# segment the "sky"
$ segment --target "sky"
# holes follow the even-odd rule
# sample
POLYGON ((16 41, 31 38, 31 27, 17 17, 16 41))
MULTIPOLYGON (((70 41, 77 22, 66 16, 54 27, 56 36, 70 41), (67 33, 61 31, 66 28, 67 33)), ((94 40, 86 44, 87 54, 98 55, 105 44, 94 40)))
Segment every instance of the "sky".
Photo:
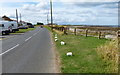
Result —
MULTIPOLYGON (((53 22, 58 24, 61 25, 61 24, 64 25, 70 24, 71 25, 118 25, 118 0, 85 0, 53 0, 53 22)), ((19 14, 18 15, 21 13, 21 18, 23 21, 30 22, 36 24, 38 22, 42 22, 46 24, 47 22, 47 14, 50 23, 50 0, 1 0, 0 3, 0 16, 4 16, 5 15, 13 19, 15 19, 15 10, 17 9, 19 14)))

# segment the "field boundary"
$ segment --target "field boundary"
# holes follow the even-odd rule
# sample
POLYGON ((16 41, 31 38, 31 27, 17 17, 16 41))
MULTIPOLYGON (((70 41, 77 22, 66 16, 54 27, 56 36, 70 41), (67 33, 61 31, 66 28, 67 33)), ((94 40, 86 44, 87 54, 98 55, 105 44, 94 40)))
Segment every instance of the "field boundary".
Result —
POLYGON ((89 36, 97 37, 98 39, 105 38, 111 39, 115 39, 120 36, 120 30, 119 32, 120 28, 116 27, 96 27, 92 26, 94 27, 86 26, 59 26, 61 27, 57 26, 53 26, 52 29, 58 30, 63 32, 64 34, 69 35, 67 34, 79 35, 88 37, 89 36))

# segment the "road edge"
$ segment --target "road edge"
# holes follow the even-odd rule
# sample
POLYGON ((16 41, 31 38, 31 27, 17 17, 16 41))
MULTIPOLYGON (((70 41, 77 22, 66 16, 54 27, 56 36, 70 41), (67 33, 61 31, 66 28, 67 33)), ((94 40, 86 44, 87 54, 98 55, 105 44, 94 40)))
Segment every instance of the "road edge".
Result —
POLYGON ((57 72, 57 73, 61 73, 60 64, 61 63, 60 58, 59 52, 56 50, 56 46, 53 38, 53 33, 49 31, 50 32, 50 36, 52 45, 52 49, 55 57, 55 68, 57 72))

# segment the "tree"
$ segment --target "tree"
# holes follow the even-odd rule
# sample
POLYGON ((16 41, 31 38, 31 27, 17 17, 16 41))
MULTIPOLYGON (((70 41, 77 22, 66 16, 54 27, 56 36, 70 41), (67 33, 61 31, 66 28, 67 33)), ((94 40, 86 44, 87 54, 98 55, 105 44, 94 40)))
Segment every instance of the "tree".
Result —
POLYGON ((37 22, 37 25, 44 25, 44 23, 37 22))

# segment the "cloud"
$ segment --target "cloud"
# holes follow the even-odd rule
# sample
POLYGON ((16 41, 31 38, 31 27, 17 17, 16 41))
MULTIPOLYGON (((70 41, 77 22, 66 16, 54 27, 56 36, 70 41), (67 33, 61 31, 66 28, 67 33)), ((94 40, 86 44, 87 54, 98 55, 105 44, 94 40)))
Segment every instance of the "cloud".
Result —
MULTIPOLYGON (((80 8, 80 9, 79 11, 79 7, 74 7, 72 6, 70 7, 69 6, 67 7, 61 6, 63 7, 59 9, 54 7, 54 13, 53 11, 54 15, 53 13, 54 22, 60 24, 97 24, 97 20, 100 25, 100 23, 105 24, 102 21, 106 19, 106 17, 110 17, 112 19, 111 17, 115 17, 117 9, 110 9, 102 7, 101 6, 101 10, 98 10, 98 7, 94 8, 94 7, 89 8, 85 7, 80 8), (68 7, 69 7, 69 10, 68 8, 68 7), (112 12, 113 11, 115 12, 112 12)), ((24 9, 23 16, 23 20, 29 21, 33 21, 31 22, 36 23, 38 21, 46 23, 46 18, 48 17, 46 17, 48 9, 47 11, 44 7, 40 6, 36 7, 39 3, 35 5, 30 4, 29 6, 28 4, 28 8, 30 9, 26 10, 28 9, 24 9), (39 8, 40 7, 42 8, 39 8), (27 13, 24 13, 25 12, 27 13)), ((107 22, 110 20, 106 21, 107 22)))
POLYGON ((1 0, 0 2, 40 2, 42 0, 1 0))
POLYGON ((120 0, 59 0, 62 2, 70 2, 74 3, 79 2, 118 2, 120 0))
POLYGON ((118 2, 78 2, 73 4, 71 4, 79 7, 96 7, 109 8, 117 8, 118 6, 118 2))
POLYGON ((25 10, 28 10, 36 12, 46 13, 48 10, 48 4, 49 3, 42 1, 37 4, 24 4, 22 8, 25 10))
MULTIPOLYGON (((56 9, 55 10, 54 8, 55 14, 57 14, 59 19, 58 20, 60 21, 56 21, 60 23, 61 20, 61 23, 67 23, 71 24, 76 23, 81 24, 79 23, 83 24, 81 23, 86 24, 84 23, 91 24, 97 24, 97 20, 98 22, 98 24, 115 24, 113 23, 117 24, 116 20, 118 16, 117 13, 118 15, 118 8, 115 6, 117 6, 116 4, 118 3, 112 3, 114 2, 108 3, 104 2, 106 3, 102 3, 98 4, 100 3, 94 4, 94 2, 92 6, 92 4, 89 5, 89 3, 86 5, 91 6, 89 7, 81 7, 79 6, 75 7, 72 5, 71 7, 71 4, 66 4, 68 5, 64 7, 66 8, 56 9), (113 19, 113 21, 109 20, 112 19, 113 19), (96 6, 95 8, 94 6, 95 4, 96 6), (116 8, 112 8, 112 6, 114 7, 116 8), (107 6, 108 5, 110 6, 107 6), (63 21, 65 22, 62 22, 63 21)), ((56 17, 55 19, 57 19, 56 17)), ((86 4, 84 5, 85 6, 86 4)))
MULTIPOLYGON (((83 2, 118 2, 120 0, 52 0, 54 2, 65 2, 70 3, 83 2)), ((39 2, 43 0, 41 0, 1 0, 0 2, 39 2)), ((50 0, 45 0, 43 1, 49 2, 50 0)))
MULTIPOLYGON (((113 19, 114 23, 115 23, 117 16, 117 3, 113 2, 102 2, 101 0, 97 0, 99 2, 94 2, 95 0, 93 0, 89 2, 87 1, 89 0, 53 0, 54 3, 52 4, 54 5, 53 8, 53 14, 54 22, 60 24, 92 24, 96 23, 95 24, 99 23, 100 25, 100 23, 104 24, 105 22, 105 24, 110 23, 112 24, 113 22, 109 19, 113 19), (108 22, 109 21, 111 22, 108 22)), ((23 14, 22 15, 22 20, 26 21, 30 21, 34 23, 39 22, 37 21, 46 23, 47 18, 47 14, 49 10, 49 1, 51 0, 38 0, 32 1, 34 0, 28 0, 30 1, 26 0, 29 2, 24 2, 25 0, 24 1, 20 3, 22 4, 19 8, 17 7, 7 7, 7 6, 3 8, 1 9, 3 9, 2 13, 6 15, 6 14, 10 16, 12 18, 14 18, 15 13, 15 9, 18 8, 19 13, 23 14)), ((114 0, 104 0, 107 1, 116 1, 114 0)), ((50 12, 49 14, 49 21, 50 19, 50 12)), ((18 0, 11 0, 14 1, 20 1, 18 0)), ((15 3, 19 3, 21 2, 17 2, 15 3)))

